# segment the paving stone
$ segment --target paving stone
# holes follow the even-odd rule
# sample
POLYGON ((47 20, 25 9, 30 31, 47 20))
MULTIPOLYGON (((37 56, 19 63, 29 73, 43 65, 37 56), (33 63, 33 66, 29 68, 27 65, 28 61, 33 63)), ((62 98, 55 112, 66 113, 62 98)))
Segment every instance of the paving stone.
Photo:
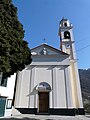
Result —
POLYGON ((58 116, 48 115, 50 116, 46 115, 47 116, 43 115, 18 115, 20 116, 15 116, 4 118, 0 118, 0 120, 90 120, 90 115, 86 116, 58 116))

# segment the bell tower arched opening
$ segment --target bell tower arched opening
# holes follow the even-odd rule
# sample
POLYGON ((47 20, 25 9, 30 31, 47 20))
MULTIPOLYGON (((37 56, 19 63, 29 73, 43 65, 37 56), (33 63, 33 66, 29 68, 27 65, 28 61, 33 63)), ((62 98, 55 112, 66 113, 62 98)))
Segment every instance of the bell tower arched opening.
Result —
POLYGON ((70 36, 70 32, 69 31, 65 31, 64 34, 64 39, 70 39, 71 37, 70 36))

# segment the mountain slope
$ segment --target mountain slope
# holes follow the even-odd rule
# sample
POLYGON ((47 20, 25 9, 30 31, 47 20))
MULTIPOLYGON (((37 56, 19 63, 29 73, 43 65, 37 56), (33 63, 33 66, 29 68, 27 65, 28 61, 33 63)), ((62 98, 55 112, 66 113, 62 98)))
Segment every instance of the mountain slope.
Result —
POLYGON ((90 92, 90 69, 84 70, 86 69, 79 69, 79 72, 81 85, 82 92, 86 92, 88 95, 90 92))
POLYGON ((90 115, 90 69, 84 70, 86 69, 79 69, 80 80, 82 92, 83 102, 84 104, 84 108, 87 114, 88 112, 90 115))

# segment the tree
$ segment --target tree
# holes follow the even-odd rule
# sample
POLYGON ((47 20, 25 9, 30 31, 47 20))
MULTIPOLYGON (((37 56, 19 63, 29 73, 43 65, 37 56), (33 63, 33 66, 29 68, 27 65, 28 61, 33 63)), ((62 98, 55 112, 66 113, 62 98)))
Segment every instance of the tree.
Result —
POLYGON ((19 70, 21 70, 26 67, 24 66, 27 65, 31 63, 31 53, 29 47, 28 49, 28 44, 24 39, 23 41, 24 35, 23 25, 19 22, 17 15, 17 8, 13 5, 11 0, 0 0, 0 72, 3 72, 5 78, 8 77, 13 74, 19 70))

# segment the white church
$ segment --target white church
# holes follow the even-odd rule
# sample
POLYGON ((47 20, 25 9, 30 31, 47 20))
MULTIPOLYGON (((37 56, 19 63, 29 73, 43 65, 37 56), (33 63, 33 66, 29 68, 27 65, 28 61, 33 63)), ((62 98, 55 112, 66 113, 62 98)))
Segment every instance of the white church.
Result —
MULTIPOLYGON (((24 69, 16 75, 16 79, 12 78, 14 82, 15 88, 13 85, 12 92, 12 97, 10 98, 11 102, 13 98, 14 103, 13 107, 21 113, 24 114, 33 114, 58 115, 85 115, 83 105, 81 92, 80 81, 78 71, 76 54, 75 49, 75 43, 73 35, 73 27, 69 20, 63 18, 60 22, 59 27, 60 45, 60 49, 57 49, 53 47, 46 44, 42 44, 32 49, 31 48, 32 58, 32 63, 29 65, 24 69)), ((4 116, 8 111, 8 109, 6 109, 6 103, 5 105, 4 116)), ((5 95, 3 94, 2 96, 6 97, 6 101, 8 97, 5 93, 5 95)), ((12 114, 11 110, 10 113, 12 114)), ((12 106, 11 109, 12 111, 12 106)))

